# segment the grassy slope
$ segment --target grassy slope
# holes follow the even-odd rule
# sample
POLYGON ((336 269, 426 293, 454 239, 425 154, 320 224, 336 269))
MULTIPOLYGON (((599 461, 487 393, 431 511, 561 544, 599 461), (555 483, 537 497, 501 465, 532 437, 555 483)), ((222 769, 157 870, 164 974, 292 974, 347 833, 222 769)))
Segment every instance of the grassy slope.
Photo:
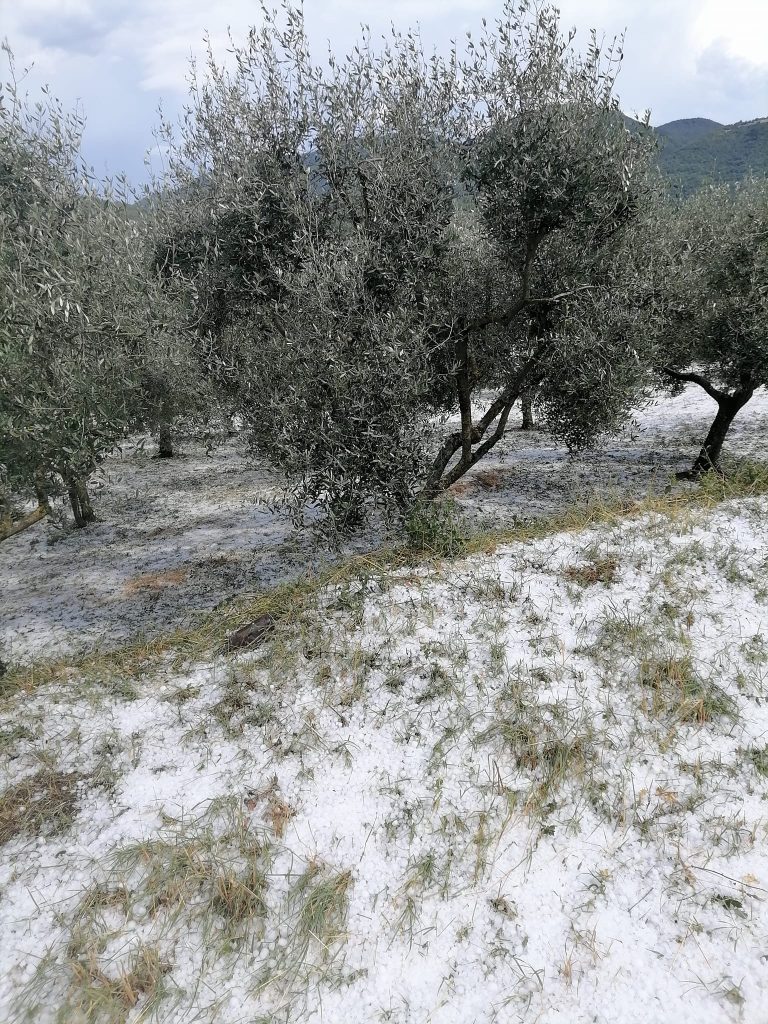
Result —
POLYGON ((0 809, 1 1019, 112 1021, 440 1021, 758 1021, 768 996, 761 957, 768 919, 766 650, 767 482, 755 473, 727 488, 627 509, 594 509, 496 538, 477 538, 459 560, 422 562, 402 552, 356 562, 209 619, 204 628, 147 648, 19 672, 6 681, 0 727, 7 752, 0 809), (280 616, 274 637, 256 652, 228 660, 207 654, 233 626, 266 607, 280 616))

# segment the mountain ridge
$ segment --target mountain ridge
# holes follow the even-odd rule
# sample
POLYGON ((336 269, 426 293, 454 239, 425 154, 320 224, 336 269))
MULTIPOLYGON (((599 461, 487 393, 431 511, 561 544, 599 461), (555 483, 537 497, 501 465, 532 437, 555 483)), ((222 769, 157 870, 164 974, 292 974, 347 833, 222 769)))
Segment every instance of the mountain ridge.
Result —
POLYGON ((758 175, 768 174, 768 116, 727 124, 723 124, 708 118, 695 117, 674 120, 652 128, 659 141, 659 164, 674 189, 684 195, 689 195, 708 182, 735 183, 751 172, 758 175))

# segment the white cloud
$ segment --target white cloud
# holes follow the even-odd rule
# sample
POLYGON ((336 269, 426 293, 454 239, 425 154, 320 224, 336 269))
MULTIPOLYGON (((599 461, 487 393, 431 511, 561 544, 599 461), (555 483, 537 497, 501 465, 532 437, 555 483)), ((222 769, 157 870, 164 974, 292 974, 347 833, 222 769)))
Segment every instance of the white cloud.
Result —
MULTIPOLYGON (((183 91, 190 54, 200 55, 203 51, 203 37, 210 34, 214 50, 220 58, 226 52, 229 29, 235 39, 243 38, 250 27, 262 21, 256 0, 225 0, 214 5, 207 0, 164 0, 163 6, 153 6, 146 0, 139 0, 130 24, 122 27, 113 42, 136 53, 142 65, 141 87, 169 92, 183 91)), ((437 35, 436 43, 444 43, 464 19, 479 21, 480 15, 499 9, 499 0, 352 0, 305 0, 304 7, 308 31, 317 51, 324 53, 329 39, 337 52, 347 49, 357 38, 361 23, 368 23, 374 35, 386 32, 392 22, 403 27, 420 22, 429 43, 437 35)))
POLYGON ((743 61, 757 67, 768 68, 768 3, 764 0, 729 0, 728 4, 720 0, 704 0, 694 22, 692 33, 692 40, 698 56, 709 50, 714 45, 721 49, 727 57, 743 61))
POLYGON ((134 9, 134 15, 129 23, 124 24, 115 35, 113 43, 122 50, 135 54, 139 69, 139 83, 142 88, 166 93, 186 91, 185 80, 191 55, 200 55, 204 49, 204 37, 208 32, 216 52, 223 52, 227 45, 227 29, 231 28, 234 36, 243 35, 249 27, 260 20, 257 4, 246 0, 228 0, 214 4, 200 0, 165 0, 162 4, 139 0, 134 9))

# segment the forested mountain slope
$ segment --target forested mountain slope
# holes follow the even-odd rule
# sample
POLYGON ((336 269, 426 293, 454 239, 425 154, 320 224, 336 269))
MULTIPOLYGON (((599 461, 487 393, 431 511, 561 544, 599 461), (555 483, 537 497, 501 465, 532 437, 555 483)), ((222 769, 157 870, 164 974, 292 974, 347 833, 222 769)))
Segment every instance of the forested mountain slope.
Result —
POLYGON ((749 172, 760 174, 768 173, 768 117, 726 125, 704 118, 690 118, 678 120, 659 126, 655 130, 660 138, 660 165, 672 184, 686 194, 690 194, 707 181, 721 181, 732 182, 740 180, 749 172))

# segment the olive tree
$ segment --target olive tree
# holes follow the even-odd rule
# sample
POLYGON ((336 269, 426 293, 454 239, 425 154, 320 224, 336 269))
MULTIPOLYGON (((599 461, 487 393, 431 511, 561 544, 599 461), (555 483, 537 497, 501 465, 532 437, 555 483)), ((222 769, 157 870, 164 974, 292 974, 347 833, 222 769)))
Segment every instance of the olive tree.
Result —
POLYGON ((667 232, 666 271, 666 312, 659 338, 661 371, 678 386, 694 382, 714 400, 718 409, 692 469, 680 475, 695 477, 717 468, 730 425, 755 392, 768 383, 768 179, 751 178, 733 186, 722 185, 705 188, 670 212, 667 232))
POLYGON ((177 193, 190 196, 188 226, 176 238, 177 266, 196 281, 200 320, 210 337, 214 363, 256 447, 286 473, 298 512, 308 501, 325 507, 337 528, 346 529, 373 506, 404 510, 418 497, 433 498, 468 471, 500 440, 519 396, 536 388, 545 417, 570 444, 585 444, 624 414, 642 380, 631 296, 636 288, 638 234, 655 195, 649 134, 627 131, 612 91, 621 53, 591 43, 583 55, 560 30, 556 10, 531 2, 506 2, 502 20, 444 58, 426 54, 416 34, 394 32, 377 51, 366 36, 347 58, 312 62, 300 12, 286 7, 284 23, 265 13, 263 27, 231 47, 233 66, 219 66, 211 54, 202 73, 194 68, 190 107, 176 139, 171 181, 177 193), (444 427, 452 414, 459 417, 459 430, 444 427))
POLYGON ((130 208, 140 230, 140 263, 134 286, 137 296, 135 309, 137 322, 144 328, 136 336, 132 355, 138 386, 138 400, 136 404, 136 428, 149 431, 157 437, 157 458, 168 459, 177 455, 176 443, 180 422, 186 427, 207 423, 215 413, 216 402, 207 368, 208 350, 200 331, 199 298, 189 276, 181 267, 183 256, 177 232, 186 229, 188 216, 179 217, 179 198, 154 183, 143 188, 140 199, 130 208))
POLYGON ((38 507, 31 520, 48 512, 48 494, 63 486, 70 500, 76 525, 83 526, 95 518, 86 482, 99 462, 142 419, 141 354, 155 303, 142 283, 142 228, 127 216, 127 196, 120 189, 94 179, 79 151, 83 122, 78 113, 67 113, 47 92, 33 105, 17 87, 9 50, 10 79, 0 93, 0 462, 5 501, 3 534, 10 534, 31 518, 12 523, 10 495, 37 495, 38 507))

